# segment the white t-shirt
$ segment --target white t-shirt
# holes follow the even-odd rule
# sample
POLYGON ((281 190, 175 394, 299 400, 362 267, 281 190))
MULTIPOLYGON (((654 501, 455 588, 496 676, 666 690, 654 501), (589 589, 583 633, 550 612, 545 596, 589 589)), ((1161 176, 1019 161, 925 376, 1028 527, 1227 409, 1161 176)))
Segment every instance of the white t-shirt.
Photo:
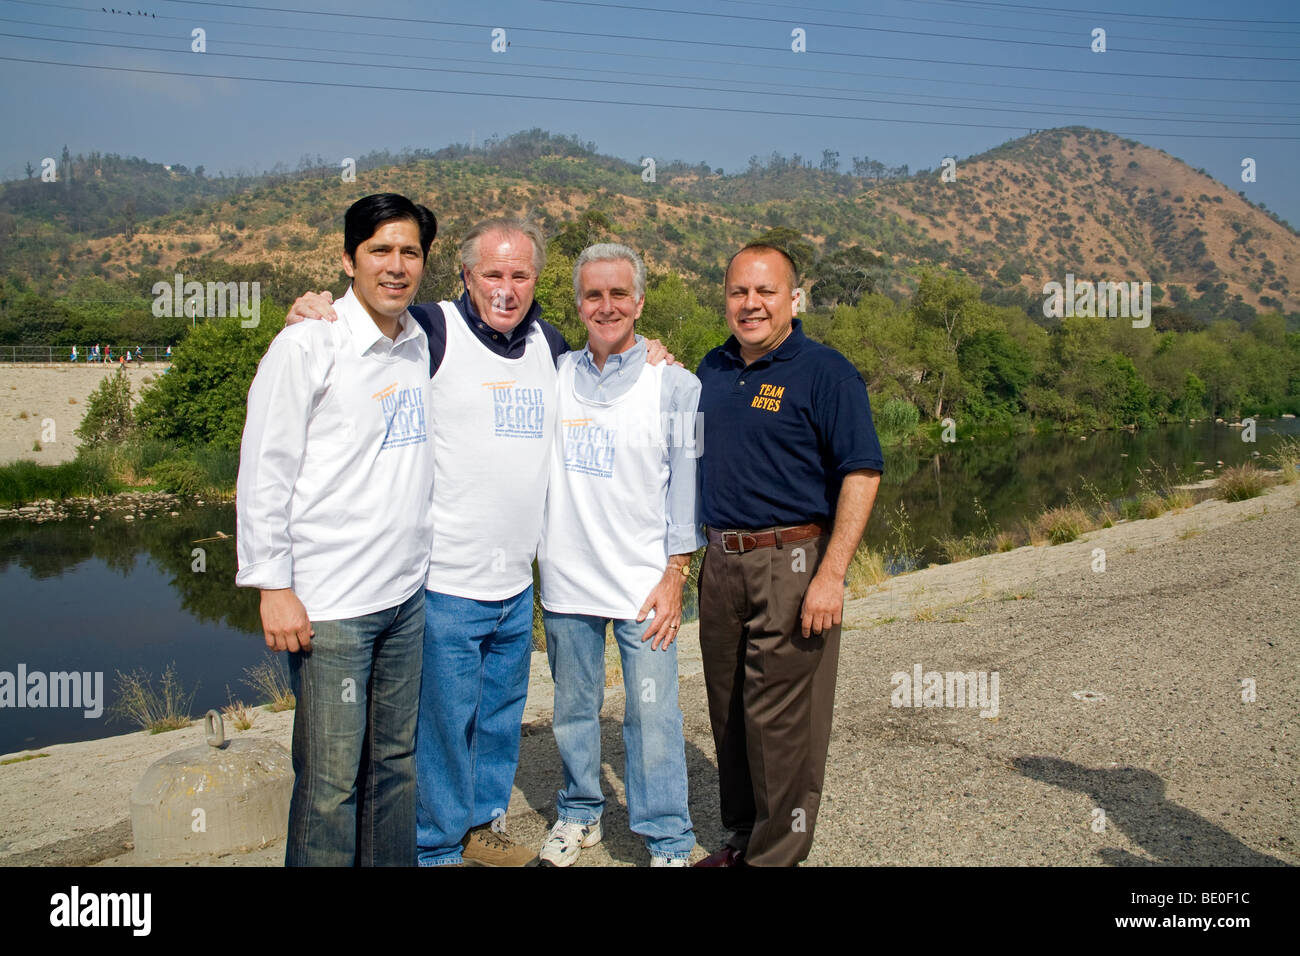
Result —
POLYGON ((237 585, 265 589, 292 588, 313 621, 358 617, 402 603, 420 588, 426 572, 431 531, 432 449, 430 434, 432 408, 427 337, 407 312, 401 316, 398 338, 389 341, 350 290, 335 306, 338 322, 304 321, 281 330, 263 358, 249 392, 237 487, 237 585))
POLYGON ((648 595, 661 579, 667 563, 669 461, 661 402, 665 366, 644 365, 635 384, 619 398, 607 403, 581 397, 574 386, 575 369, 582 353, 570 352, 560 358, 558 400, 559 431, 553 452, 544 531, 539 554, 542 605, 552 612, 591 615, 611 619, 635 619, 648 595))
POLYGON ((555 423, 555 364, 542 329, 535 322, 528 332, 523 356, 514 359, 495 354, 481 342, 452 302, 440 302, 446 321, 446 353, 432 381, 432 401, 438 412, 433 427, 435 474, 433 505, 434 524, 426 586, 428 590, 480 601, 504 600, 525 590, 532 582, 531 566, 540 538, 555 423))

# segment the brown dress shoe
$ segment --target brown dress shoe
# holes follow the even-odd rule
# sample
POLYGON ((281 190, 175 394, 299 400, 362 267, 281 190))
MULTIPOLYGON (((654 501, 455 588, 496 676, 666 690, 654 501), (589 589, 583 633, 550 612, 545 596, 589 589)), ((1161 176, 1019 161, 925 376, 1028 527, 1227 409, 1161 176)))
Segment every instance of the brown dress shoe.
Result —
POLYGON ((721 849, 694 864, 693 867, 725 867, 744 866, 743 859, 743 852, 725 844, 721 849))

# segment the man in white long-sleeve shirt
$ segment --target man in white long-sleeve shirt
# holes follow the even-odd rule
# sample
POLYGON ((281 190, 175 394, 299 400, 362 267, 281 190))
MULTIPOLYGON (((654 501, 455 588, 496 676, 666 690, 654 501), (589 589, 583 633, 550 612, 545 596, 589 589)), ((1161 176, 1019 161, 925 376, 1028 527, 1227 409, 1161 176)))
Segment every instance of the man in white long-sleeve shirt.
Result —
POLYGON ((431 411, 428 338, 406 310, 419 284, 437 222, 430 210, 394 193, 365 196, 345 216, 343 267, 353 283, 337 305, 338 323, 302 323, 285 328, 272 343, 250 388, 237 487, 238 585, 261 588, 261 614, 268 648, 289 651, 291 685, 297 699, 293 737, 294 782, 285 865, 413 865, 415 861, 414 745, 424 630, 423 586, 429 555, 433 469, 428 415, 431 411))

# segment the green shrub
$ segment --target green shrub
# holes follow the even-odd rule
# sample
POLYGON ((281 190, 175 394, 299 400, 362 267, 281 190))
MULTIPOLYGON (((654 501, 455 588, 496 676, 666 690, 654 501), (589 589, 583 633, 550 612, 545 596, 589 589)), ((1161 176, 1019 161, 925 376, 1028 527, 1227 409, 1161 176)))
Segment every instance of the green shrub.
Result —
POLYGON ((55 465, 43 465, 27 460, 0 467, 0 507, 15 507, 38 500, 107 495, 116 489, 110 470, 103 462, 78 458, 72 462, 55 465))
POLYGON ((920 414, 916 406, 909 401, 892 397, 882 404, 875 416, 876 427, 882 434, 894 437, 907 437, 915 431, 919 424, 920 414))
POLYGON ((148 474, 163 490, 173 494, 194 496, 201 493, 206 488, 206 476, 203 470, 192 460, 180 458, 172 458, 158 463, 148 470, 148 474))
POLYGON ((104 378, 91 394, 87 402, 86 412, 75 432, 85 446, 92 447, 105 443, 117 443, 126 440, 134 432, 130 382, 120 367, 113 375, 104 378))
POLYGON ((207 444, 230 450, 238 450, 246 413, 247 393, 261 359, 275 335, 282 329, 285 312, 263 299, 258 326, 244 328, 238 318, 214 318, 196 327, 175 350, 171 370, 143 392, 135 413, 145 436, 174 443, 186 449, 207 444))

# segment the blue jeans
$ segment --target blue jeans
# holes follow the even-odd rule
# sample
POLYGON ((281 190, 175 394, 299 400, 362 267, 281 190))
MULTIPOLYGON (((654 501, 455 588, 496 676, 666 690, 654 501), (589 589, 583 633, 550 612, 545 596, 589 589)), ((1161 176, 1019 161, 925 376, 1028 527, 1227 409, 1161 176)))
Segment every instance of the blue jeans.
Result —
POLYGON ((290 683, 296 699, 292 744, 295 779, 290 808, 285 861, 287 866, 409 866, 415 863, 415 776, 414 743, 419 695, 424 610, 421 590, 397 606, 352 619, 313 622, 312 651, 289 654, 290 683))
MULTIPOLYGON (((659 651, 640 639, 654 619, 639 623, 634 620, 613 620, 613 630, 621 655, 625 692, 623 735, 626 756, 624 777, 631 831, 643 836, 652 856, 687 858, 695 843, 688 807, 682 712, 678 703, 677 642, 659 651)), ((600 711, 604 701, 606 620, 598 617, 544 611, 548 658, 555 687, 553 730, 564 768, 564 788, 556 794, 559 820, 588 825, 600 819, 605 801, 600 784, 600 711)))
POLYGON ((505 601, 482 601, 425 591, 424 678, 419 710, 416 752, 418 802, 416 812, 417 854, 420 867, 461 863, 462 839, 469 830, 506 814, 518 763, 522 716, 526 699, 532 651, 532 585, 505 601))

